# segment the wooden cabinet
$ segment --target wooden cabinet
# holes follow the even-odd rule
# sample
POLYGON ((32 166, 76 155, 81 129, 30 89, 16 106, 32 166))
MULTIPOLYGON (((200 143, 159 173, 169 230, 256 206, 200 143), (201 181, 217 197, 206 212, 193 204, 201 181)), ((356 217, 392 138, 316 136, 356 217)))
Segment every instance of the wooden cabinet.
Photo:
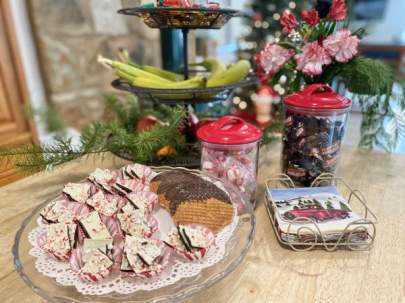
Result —
MULTIPOLYGON (((24 114, 24 108, 28 101, 28 95, 23 71, 12 20, 11 9, 9 4, 11 0, 0 0, 0 147, 13 146, 35 142, 37 139, 35 128, 32 123, 24 114)), ((0 165, 0 186, 23 177, 12 168, 12 165, 0 165)))

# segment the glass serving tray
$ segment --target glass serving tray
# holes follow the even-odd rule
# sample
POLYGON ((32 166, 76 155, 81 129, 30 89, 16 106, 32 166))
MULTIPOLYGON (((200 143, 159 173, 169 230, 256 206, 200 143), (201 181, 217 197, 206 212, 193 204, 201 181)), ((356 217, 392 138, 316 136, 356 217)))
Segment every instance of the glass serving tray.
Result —
MULTIPOLYGON (((15 242, 12 251, 14 258, 14 263, 16 270, 27 285, 37 294, 49 302, 68 303, 90 302, 95 303, 103 302, 107 303, 120 302, 136 303, 145 302, 179 302, 209 288, 209 287, 223 279, 234 270, 242 261, 246 255, 253 241, 255 232, 255 220, 254 211, 251 203, 242 199, 235 188, 231 185, 227 184, 223 184, 230 195, 234 204, 237 208, 239 218, 238 223, 233 234, 226 245, 226 252, 224 258, 213 266, 204 269, 196 276, 182 279, 175 284, 151 291, 140 291, 126 295, 115 293, 99 296, 90 296, 79 293, 74 286, 65 287, 59 284, 53 279, 38 272, 35 266, 36 258, 30 255, 29 252, 32 247, 28 240, 28 235, 30 231, 37 227, 37 219, 41 210, 51 199, 36 208, 29 217, 25 219, 15 237, 15 242)), ((174 169, 167 167, 162 167, 153 169, 160 172, 174 169)), ((204 176, 202 172, 195 170, 191 172, 204 176)), ((208 176, 215 180, 216 178, 208 176)))

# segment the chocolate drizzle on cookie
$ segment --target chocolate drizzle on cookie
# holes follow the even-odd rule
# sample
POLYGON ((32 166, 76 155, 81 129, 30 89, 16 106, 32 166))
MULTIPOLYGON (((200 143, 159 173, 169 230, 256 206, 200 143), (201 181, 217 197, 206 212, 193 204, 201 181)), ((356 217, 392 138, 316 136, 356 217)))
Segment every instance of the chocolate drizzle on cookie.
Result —
POLYGON ((203 202, 208 200, 212 198, 225 203, 230 204, 232 203, 226 193, 213 184, 204 180, 200 179, 197 181, 180 184, 172 188, 165 192, 166 199, 170 201, 170 212, 172 215, 176 212, 179 205, 187 201, 198 201, 203 202))
POLYGON ((159 186, 157 192, 159 194, 164 194, 165 198, 170 202, 170 213, 174 215, 179 205, 187 201, 206 201, 209 199, 215 199, 223 202, 227 204, 231 204, 230 198, 225 192, 209 181, 205 180, 194 174, 182 171, 174 171, 161 174, 155 178, 152 182, 159 177, 158 181, 163 181, 159 186))

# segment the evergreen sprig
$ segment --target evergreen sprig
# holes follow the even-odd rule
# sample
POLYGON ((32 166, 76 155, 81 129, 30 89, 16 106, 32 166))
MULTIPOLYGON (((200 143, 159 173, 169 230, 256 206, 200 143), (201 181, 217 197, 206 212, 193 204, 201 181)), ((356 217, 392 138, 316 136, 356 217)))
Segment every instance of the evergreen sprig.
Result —
POLYGON ((93 122, 82 131, 79 145, 75 147, 71 138, 55 137, 52 144, 28 145, 0 149, 0 165, 13 163, 19 170, 28 173, 35 173, 46 169, 50 169, 81 157, 96 153, 101 154, 105 152, 132 154, 133 161, 144 163, 151 161, 157 158, 156 154, 159 149, 168 145, 180 152, 184 150, 185 141, 184 137, 179 131, 186 114, 185 109, 180 106, 174 107, 160 106, 156 109, 148 109, 149 113, 159 115, 164 112, 166 125, 156 125, 150 131, 138 132, 133 129, 141 115, 136 99, 130 98, 123 102, 114 97, 108 97, 107 102, 111 116, 107 122, 93 122))
POLYGON ((342 65, 340 71, 337 75, 339 77, 344 81, 346 86, 351 92, 356 94, 377 96, 391 93, 394 80, 394 74, 392 69, 386 64, 379 60, 374 60, 360 56, 358 56, 346 64, 342 65))

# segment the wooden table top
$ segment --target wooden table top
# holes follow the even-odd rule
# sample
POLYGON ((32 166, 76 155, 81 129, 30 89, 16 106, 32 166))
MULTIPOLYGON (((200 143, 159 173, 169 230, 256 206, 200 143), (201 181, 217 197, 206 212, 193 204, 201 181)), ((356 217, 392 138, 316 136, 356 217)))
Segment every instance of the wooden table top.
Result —
MULTIPOLYGON (((365 302, 405 302, 405 156, 375 153, 344 148, 340 164, 339 175, 345 178, 353 187, 361 190, 367 198, 371 209, 375 212, 378 218, 377 235, 373 250, 366 252, 339 251, 330 253, 320 250, 309 252, 296 252, 280 247, 273 232, 264 207, 262 189, 256 213, 257 219, 257 233, 254 243, 245 260, 235 271, 222 281, 189 301, 195 303, 226 303, 249 302, 267 303, 274 302, 322 302, 365 302)), ((29 215, 32 209, 44 201, 44 198, 56 193, 66 181, 78 181, 97 167, 109 168, 118 167, 126 162, 107 154, 103 161, 93 158, 76 161, 52 172, 35 175, 0 189, 0 241, 2 248, 0 252, 0 297, 3 303, 34 303, 45 302, 28 288, 14 270, 11 251, 15 233, 25 217, 29 215)), ((262 151, 259 178, 259 183, 264 184, 265 179, 278 171, 280 149, 278 143, 262 151)))

